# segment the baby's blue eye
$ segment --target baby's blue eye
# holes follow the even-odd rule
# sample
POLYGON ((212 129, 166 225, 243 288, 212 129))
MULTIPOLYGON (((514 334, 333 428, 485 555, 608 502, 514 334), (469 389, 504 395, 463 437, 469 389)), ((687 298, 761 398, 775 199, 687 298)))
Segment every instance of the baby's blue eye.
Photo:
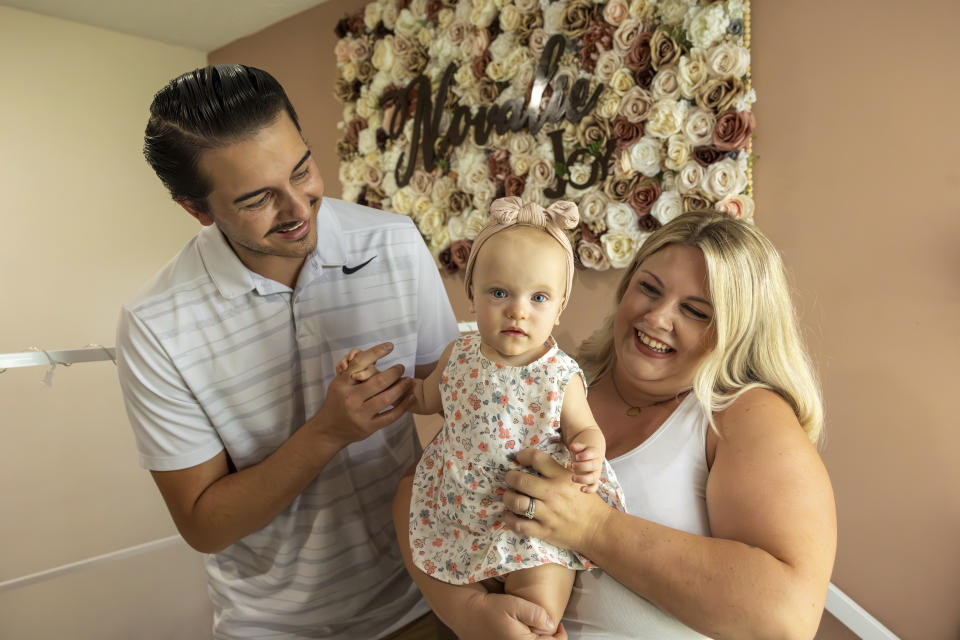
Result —
POLYGON ((537 293, 532 296, 532 300, 535 302, 542 303, 547 301, 548 299, 546 295, 541 293, 537 293))
POLYGON ((497 288, 491 290, 491 296, 495 298, 505 298, 507 294, 505 290, 497 288))

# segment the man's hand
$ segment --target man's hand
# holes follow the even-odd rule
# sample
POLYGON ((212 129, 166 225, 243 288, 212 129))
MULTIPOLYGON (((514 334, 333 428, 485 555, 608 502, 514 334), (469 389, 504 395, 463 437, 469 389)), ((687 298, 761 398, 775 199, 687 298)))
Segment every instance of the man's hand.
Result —
POLYGON ((394 346, 390 343, 382 343, 364 351, 352 352, 337 365, 338 375, 330 384, 324 404, 318 412, 307 424, 341 448, 352 442, 363 440, 374 432, 390 424, 402 416, 411 406, 414 398, 410 395, 412 379, 402 377, 404 367, 398 364, 384 371, 378 371, 375 366, 376 362, 390 353, 394 346), (354 378, 356 373, 367 374, 361 382, 354 378))

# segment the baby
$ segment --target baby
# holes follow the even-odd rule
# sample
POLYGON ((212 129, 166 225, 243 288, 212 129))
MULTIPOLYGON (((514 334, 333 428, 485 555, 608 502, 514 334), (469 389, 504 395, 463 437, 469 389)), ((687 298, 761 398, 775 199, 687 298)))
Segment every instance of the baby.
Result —
MULTIPOLYGON (((477 319, 478 332, 462 336, 448 346, 430 377, 415 381, 415 414, 444 414, 444 427, 425 450, 415 472, 409 529, 413 561, 423 572, 448 583, 461 584, 492 578, 504 581, 503 590, 541 605, 553 620, 561 620, 577 570, 591 568, 588 560, 573 552, 504 529, 502 496, 507 471, 516 467, 514 453, 529 446, 542 449, 574 471, 573 480, 623 511, 623 494, 605 457, 605 442, 586 401, 584 377, 575 361, 560 350, 550 335, 569 299, 573 273, 573 251, 563 229, 576 227, 580 217, 572 202, 556 202, 547 209, 511 196, 492 202, 490 222, 477 235, 465 270, 465 286, 477 319)), ((337 365, 340 372, 347 370, 355 349, 337 365)), ((351 374, 358 381, 376 372, 373 368, 351 374)), ((535 506, 532 501, 524 516, 534 518, 535 506)))

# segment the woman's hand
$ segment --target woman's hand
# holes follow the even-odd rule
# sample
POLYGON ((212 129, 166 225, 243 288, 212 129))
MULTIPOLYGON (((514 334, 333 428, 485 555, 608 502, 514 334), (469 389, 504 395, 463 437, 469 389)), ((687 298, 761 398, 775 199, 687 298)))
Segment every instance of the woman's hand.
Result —
POLYGON ((516 460, 519 464, 531 467, 541 474, 541 478, 518 470, 507 471, 506 482, 512 488, 503 494, 504 516, 507 526, 518 534, 539 538, 557 546, 582 552, 589 546, 588 541, 604 529, 604 521, 615 511, 596 495, 582 492, 580 485, 572 481, 573 473, 560 465, 548 453, 528 447, 516 454, 516 460), (530 504, 530 500, 534 500, 534 517, 530 520, 520 515, 526 512, 530 504))
POLYGON ((511 595, 492 593, 476 593, 468 602, 466 607, 469 611, 467 615, 472 621, 458 632, 458 637, 462 640, 487 640, 491 638, 510 640, 567 640, 567 635, 561 624, 554 635, 539 633, 535 629, 548 627, 550 623, 544 610, 531 602, 511 595))

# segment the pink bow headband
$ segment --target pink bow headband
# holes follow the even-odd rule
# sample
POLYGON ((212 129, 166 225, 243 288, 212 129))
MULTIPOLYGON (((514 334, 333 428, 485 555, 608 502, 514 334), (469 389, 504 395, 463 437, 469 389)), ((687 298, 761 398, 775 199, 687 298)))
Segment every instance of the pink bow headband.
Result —
POLYGON ((483 243, 498 232, 517 226, 528 226, 541 229, 555 239, 565 251, 567 264, 566 275, 567 275, 563 306, 569 301, 574 269, 573 249, 563 229, 574 229, 579 223, 579 210, 575 203, 567 201, 557 201, 545 208, 535 202, 524 203, 520 197, 513 196, 496 199, 490 206, 490 221, 482 228, 474 239, 465 270, 465 287, 468 298, 472 298, 471 286, 473 268, 478 254, 483 243))

